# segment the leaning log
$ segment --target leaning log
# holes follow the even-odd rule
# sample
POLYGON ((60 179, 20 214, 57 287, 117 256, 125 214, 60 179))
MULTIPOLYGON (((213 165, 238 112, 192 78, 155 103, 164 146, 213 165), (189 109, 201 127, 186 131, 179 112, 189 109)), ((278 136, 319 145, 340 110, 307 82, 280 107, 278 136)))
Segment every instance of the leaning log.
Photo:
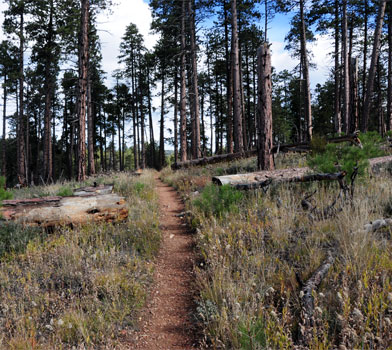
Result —
MULTIPOLYGON (((224 162, 234 161, 239 159, 252 157, 257 155, 257 149, 254 149, 244 152, 218 155, 196 159, 175 163, 170 167, 174 170, 178 170, 195 166, 202 166, 224 162)), ((274 145, 272 148, 272 153, 303 152, 308 152, 311 150, 311 146, 309 142, 300 142, 302 143, 282 144, 274 145)), ((361 142, 358 136, 359 132, 356 132, 351 135, 349 135, 325 139, 326 143, 336 143, 349 142, 361 148, 362 148, 361 142)))
POLYGON ((262 172, 256 173, 221 176, 213 177, 212 179, 213 183, 220 185, 228 184, 239 190, 248 190, 264 188, 272 184, 293 183, 321 181, 337 181, 341 182, 346 175, 345 171, 334 173, 325 173, 307 174, 310 168, 295 168, 293 169, 285 169, 274 171, 262 172))
POLYGON ((124 198, 113 193, 107 194, 93 194, 70 197, 46 197, 29 199, 9 200, 3 201, 3 205, 0 209, 0 213, 3 220, 8 221, 13 221, 24 225, 31 226, 51 227, 61 225, 74 225, 100 221, 105 222, 124 221, 128 216, 128 210, 124 198))

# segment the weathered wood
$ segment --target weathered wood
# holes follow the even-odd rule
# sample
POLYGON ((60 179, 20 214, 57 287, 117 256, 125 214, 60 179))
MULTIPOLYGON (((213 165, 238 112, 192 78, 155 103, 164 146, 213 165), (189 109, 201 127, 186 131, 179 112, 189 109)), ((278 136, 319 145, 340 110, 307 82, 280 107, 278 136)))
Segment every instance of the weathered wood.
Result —
POLYGON ((254 156, 257 154, 257 150, 248 150, 250 151, 228 154, 224 154, 208 157, 201 158, 187 161, 178 163, 172 165, 172 169, 175 170, 197 166, 212 164, 231 161, 254 156))
POLYGON ((108 194, 112 193, 113 189, 113 185, 95 185, 97 186, 92 186, 84 187, 73 190, 73 195, 76 196, 88 196, 95 195, 100 194, 98 195, 108 194))
POLYGON ((29 226, 51 227, 60 225, 81 224, 94 221, 102 221, 109 222, 125 220, 128 216, 128 210, 126 206, 124 197, 112 193, 108 194, 98 194, 90 191, 90 193, 72 197, 46 197, 29 199, 11 200, 3 201, 3 207, 0 208, 0 212, 4 220, 9 221, 14 221, 29 226))
POLYGON ((285 183, 311 182, 316 181, 342 181, 346 173, 345 171, 334 173, 305 174, 309 171, 309 168, 295 168, 293 169, 286 169, 261 173, 243 174, 223 176, 213 177, 212 181, 219 185, 228 184, 239 190, 249 190, 263 188, 272 184, 285 183))
POLYGON ((306 345, 308 342, 308 338, 312 336, 313 319, 314 311, 314 300, 313 291, 316 291, 332 266, 334 262, 334 258, 329 251, 328 256, 319 267, 306 282, 303 286, 300 293, 302 310, 302 321, 300 337, 300 342, 306 345))
MULTIPOLYGON (((201 166, 223 162, 227 162, 235 160, 257 156, 257 150, 252 149, 244 152, 235 153, 223 154, 180 162, 176 164, 172 164, 171 168, 174 170, 178 170, 195 166, 201 166)), ((272 153, 276 153, 283 152, 281 153, 292 152, 307 152, 311 150, 310 142, 300 142, 302 143, 284 144, 280 144, 272 146, 272 153)), ((358 136, 360 132, 354 132, 353 134, 339 137, 329 138, 325 139, 327 143, 336 143, 349 142, 361 148, 362 148, 361 142, 358 136)))

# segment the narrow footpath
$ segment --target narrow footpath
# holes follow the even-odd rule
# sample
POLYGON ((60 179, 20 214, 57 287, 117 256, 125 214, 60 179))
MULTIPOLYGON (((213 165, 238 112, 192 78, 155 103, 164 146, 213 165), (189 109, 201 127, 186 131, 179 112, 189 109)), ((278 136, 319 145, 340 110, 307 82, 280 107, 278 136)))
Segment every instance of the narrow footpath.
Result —
POLYGON ((193 266, 194 262, 193 237, 183 218, 179 214, 184 211, 184 205, 175 190, 156 178, 156 184, 161 210, 160 222, 162 233, 162 245, 156 263, 155 279, 150 294, 149 300, 141 316, 141 330, 135 334, 134 343, 129 349, 142 350, 190 350, 197 349, 194 328, 191 317, 194 312, 193 296, 194 290, 193 285, 194 281, 193 266))

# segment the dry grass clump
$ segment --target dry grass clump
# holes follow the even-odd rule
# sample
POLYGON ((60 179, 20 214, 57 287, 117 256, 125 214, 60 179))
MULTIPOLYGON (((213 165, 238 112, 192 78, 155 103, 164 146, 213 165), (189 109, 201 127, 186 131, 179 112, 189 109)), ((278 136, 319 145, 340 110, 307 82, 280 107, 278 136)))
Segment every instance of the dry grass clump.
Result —
MULTIPOLYGON (((269 189, 266 193, 259 191, 245 193, 239 196, 234 209, 229 206, 218 215, 215 211, 199 205, 202 195, 219 198, 219 191, 201 191, 201 195, 189 195, 188 208, 193 213, 192 222, 197 228, 197 238, 201 261, 197 269, 197 283, 200 289, 198 304, 198 316, 205 333, 205 341, 214 349, 392 349, 392 258, 391 227, 367 233, 364 229, 365 224, 385 216, 391 206, 391 177, 364 178, 357 182, 353 201, 342 198, 337 201, 330 216, 318 216, 301 207, 301 200, 311 192, 316 191, 309 201, 321 212, 334 202, 339 192, 338 184, 313 184, 279 185, 269 189), (302 287, 330 253, 334 258, 334 264, 314 295, 314 309, 311 329, 304 330, 302 302, 302 287)), ((185 171, 166 175, 174 182, 185 183, 188 177, 185 171)), ((231 189, 233 199, 236 191, 231 189)))
POLYGON ((1 260, 0 271, 0 349, 99 349, 114 346, 121 330, 134 325, 137 312, 145 301, 146 287, 151 279, 153 270, 151 259, 158 250, 160 239, 157 198, 153 188, 153 175, 148 173, 137 179, 123 174, 111 179, 107 178, 105 182, 114 181, 116 190, 127 197, 130 212, 129 221, 117 224, 92 224, 72 229, 64 227, 47 236, 46 239, 32 238, 23 251, 7 253, 1 260))

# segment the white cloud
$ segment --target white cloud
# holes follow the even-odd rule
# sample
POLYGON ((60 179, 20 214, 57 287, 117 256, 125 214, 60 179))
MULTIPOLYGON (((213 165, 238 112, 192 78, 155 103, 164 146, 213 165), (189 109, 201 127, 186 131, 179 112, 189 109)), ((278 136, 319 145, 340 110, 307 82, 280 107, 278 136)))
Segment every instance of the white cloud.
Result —
POLYGON ((119 54, 119 48, 122 36, 124 35, 126 27, 131 23, 133 23, 138 27, 139 31, 144 37, 146 47, 150 49, 154 46, 158 36, 150 33, 150 27, 152 19, 151 13, 148 5, 142 0, 118 0, 116 5, 112 6, 112 14, 100 13, 97 19, 98 25, 97 25, 102 46, 103 61, 102 63, 104 71, 108 72, 108 78, 114 70, 118 68, 117 57, 119 54))
MULTIPOLYGON (((311 61, 316 64, 316 68, 310 70, 311 87, 314 89, 317 83, 323 84, 327 78, 333 65, 331 53, 333 49, 333 39, 327 35, 320 35, 318 34, 314 43, 309 46, 310 50, 312 53, 311 61)), ((291 57, 290 53, 284 49, 286 43, 278 41, 273 41, 271 45, 271 58, 272 64, 276 69, 279 72, 285 69, 289 71, 293 69, 299 64, 299 60, 291 57)))

